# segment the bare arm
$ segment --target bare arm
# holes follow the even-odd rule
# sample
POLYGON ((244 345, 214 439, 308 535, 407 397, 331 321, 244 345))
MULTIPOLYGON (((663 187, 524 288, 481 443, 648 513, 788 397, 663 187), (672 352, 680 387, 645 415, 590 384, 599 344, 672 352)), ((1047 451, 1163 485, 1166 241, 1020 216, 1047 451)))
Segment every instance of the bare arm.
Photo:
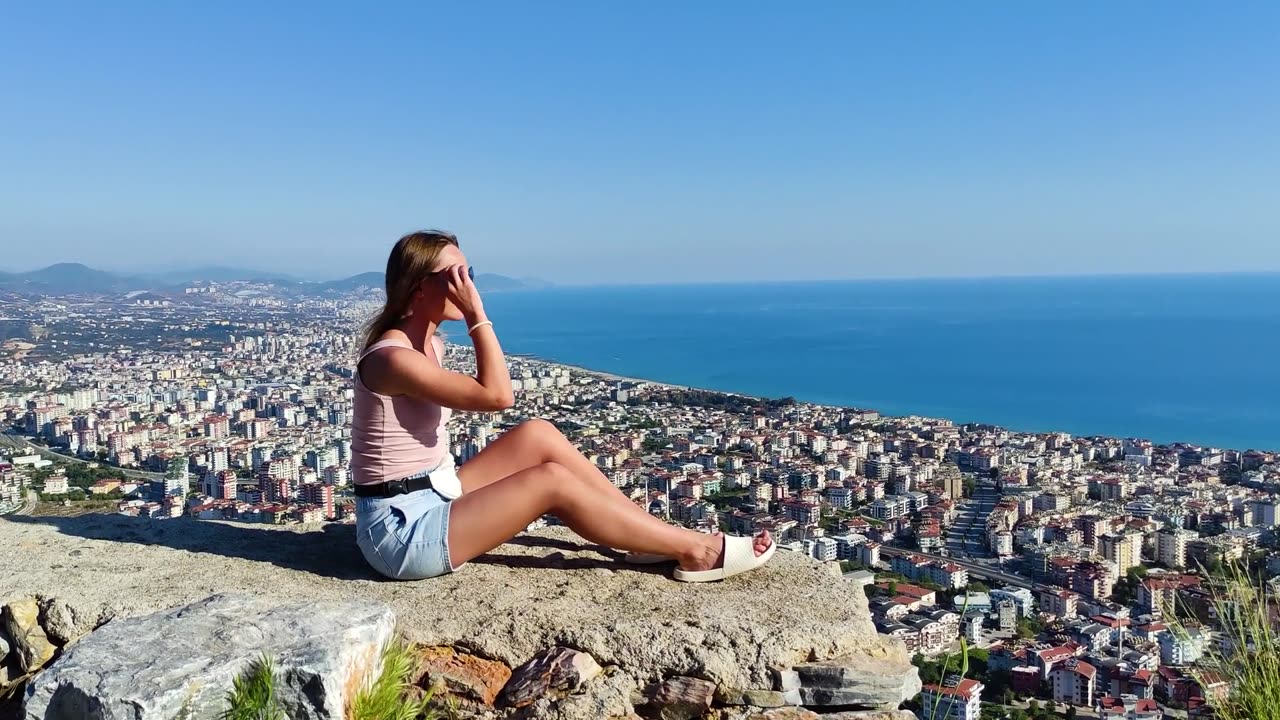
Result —
POLYGON ((491 323, 487 321, 478 292, 461 266, 449 269, 449 297, 462 312, 469 329, 482 322, 487 323, 471 332, 476 357, 477 371, 474 377, 446 370, 422 354, 405 348, 391 348, 374 353, 365 362, 370 364, 378 363, 377 368, 386 379, 390 394, 402 394, 431 401, 456 410, 469 411, 495 411, 511 407, 515 401, 505 358, 491 323))
POLYGON ((509 408, 513 403, 513 394, 505 360, 492 329, 487 326, 475 332, 476 337, 485 332, 489 337, 486 341, 476 340, 477 374, 473 376, 444 369, 423 354, 408 348, 387 348, 374 353, 367 358, 364 364, 384 378, 385 394, 401 394, 435 403, 455 410, 466 411, 495 411, 509 408), (482 355, 482 342, 488 351, 482 355))

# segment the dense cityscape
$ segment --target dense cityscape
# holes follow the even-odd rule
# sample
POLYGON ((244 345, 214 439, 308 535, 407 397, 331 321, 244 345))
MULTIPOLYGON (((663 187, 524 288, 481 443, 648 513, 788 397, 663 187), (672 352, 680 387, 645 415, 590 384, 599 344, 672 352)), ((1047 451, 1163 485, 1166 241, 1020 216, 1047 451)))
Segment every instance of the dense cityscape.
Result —
MULTIPOLYGON (((507 412, 461 414, 452 423, 451 452, 464 464, 507 428, 534 417, 553 422, 622 491, 653 514, 698 530, 749 534, 768 529, 783 549, 841 565, 847 581, 864 585, 878 630, 905 642, 926 681, 920 717, 977 718, 1075 716, 1139 720, 1202 716, 1207 698, 1225 692, 1225 681, 1197 669, 1199 659, 1223 642, 1211 597, 1229 568, 1241 567, 1274 585, 1280 566, 1275 534, 1280 467, 1276 453, 1059 433, 1032 433, 926 417, 883 417, 875 411, 740 396, 623 378, 524 357, 508 358, 517 402, 507 412), (968 656, 968 673, 959 673, 958 653, 968 656)), ((166 522, 320 523, 353 521, 350 458, 351 377, 358 327, 376 306, 377 293, 364 285, 292 292, 273 282, 196 283, 175 292, 122 295, 0 295, 0 422, 6 430, 0 460, 0 513, 116 512, 166 522)), ((461 372, 475 370, 469 347, 449 343, 446 363, 461 372)))

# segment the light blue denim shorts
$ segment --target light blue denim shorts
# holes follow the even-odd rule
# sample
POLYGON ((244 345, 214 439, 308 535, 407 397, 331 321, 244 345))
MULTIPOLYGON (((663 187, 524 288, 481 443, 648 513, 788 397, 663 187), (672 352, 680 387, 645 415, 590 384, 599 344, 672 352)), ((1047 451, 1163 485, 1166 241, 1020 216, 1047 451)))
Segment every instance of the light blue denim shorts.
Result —
MULTIPOLYGON (((449 500, 431 488, 392 497, 356 497, 356 525, 357 543, 365 558, 379 573, 393 579, 412 580, 429 578, 453 572, 448 548, 449 500)), ((425 477, 425 472, 411 477, 425 477)))

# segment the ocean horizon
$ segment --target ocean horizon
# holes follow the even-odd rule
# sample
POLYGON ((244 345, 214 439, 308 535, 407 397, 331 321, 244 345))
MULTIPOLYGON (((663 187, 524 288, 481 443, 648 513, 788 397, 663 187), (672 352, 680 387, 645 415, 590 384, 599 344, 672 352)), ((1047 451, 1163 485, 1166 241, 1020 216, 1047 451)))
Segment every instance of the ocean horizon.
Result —
POLYGON ((1000 425, 1014 430, 1147 438, 1160 443, 1183 442, 1239 449, 1280 449, 1280 381, 1274 368, 1280 359, 1280 273, 899 279, 847 281, 557 287, 486 295, 486 306, 506 351, 618 375, 704 389, 876 410, 889 416, 920 415, 1000 425))

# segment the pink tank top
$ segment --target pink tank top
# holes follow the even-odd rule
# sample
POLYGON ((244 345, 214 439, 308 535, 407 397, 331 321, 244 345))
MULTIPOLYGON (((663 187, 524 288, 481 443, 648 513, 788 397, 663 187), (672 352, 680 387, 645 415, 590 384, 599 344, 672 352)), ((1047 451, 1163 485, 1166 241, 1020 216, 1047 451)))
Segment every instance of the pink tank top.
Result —
MULTIPOLYGON (((446 426, 452 411, 438 404, 403 395, 391 396, 376 393, 366 387, 360 378, 359 363, 371 353, 385 347, 413 347, 406 341, 395 339, 380 341, 369 346, 359 358, 354 376, 354 407, 351 441, 351 468, 355 484, 376 483, 398 479, 436 468, 447 459, 452 461, 448 446, 449 436, 446 426)), ((431 342, 437 363, 443 352, 443 343, 434 338, 431 342)))

